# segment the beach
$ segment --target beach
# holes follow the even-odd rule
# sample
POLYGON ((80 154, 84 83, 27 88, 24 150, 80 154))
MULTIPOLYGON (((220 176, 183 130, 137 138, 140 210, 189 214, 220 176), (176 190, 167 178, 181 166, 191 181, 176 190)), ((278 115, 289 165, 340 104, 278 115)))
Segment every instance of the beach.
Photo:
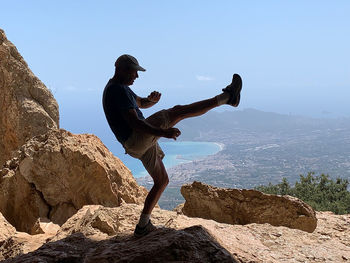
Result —
MULTIPOLYGON (((163 161, 164 164, 167 169, 184 163, 188 163, 193 161, 202 159, 210 155, 216 154, 224 149, 225 145, 221 143, 215 142, 205 142, 183 141, 177 142, 161 142, 159 143, 165 154, 163 161)), ((133 164, 128 166, 132 172, 135 178, 142 177, 148 175, 140 162, 133 162, 133 164)))

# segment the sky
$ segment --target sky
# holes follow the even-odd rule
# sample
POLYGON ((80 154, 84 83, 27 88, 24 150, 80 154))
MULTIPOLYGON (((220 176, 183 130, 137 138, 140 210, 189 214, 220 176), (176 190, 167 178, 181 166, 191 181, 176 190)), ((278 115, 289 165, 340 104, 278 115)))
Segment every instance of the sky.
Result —
MULTIPOLYGON (((64 1, 14 0, 10 1, 0 0, 1 11, 0 26, 5 32, 9 40, 14 43, 32 70, 52 91, 60 107, 60 126, 76 133, 92 132, 103 138, 112 136, 103 113, 101 101, 103 89, 114 72, 114 62, 119 55, 132 54, 147 71, 141 73, 131 88, 142 98, 154 90, 161 92, 163 96, 157 105, 143 112, 146 117, 155 111, 178 104, 185 104, 217 95, 231 80, 233 73, 239 73, 244 81, 239 109, 252 108, 271 112, 318 117, 350 117, 349 99, 350 91, 350 1, 303 1, 299 0, 287 1, 210 1, 202 0, 184 1, 88 1, 84 0, 64 1)), ((218 110, 238 110, 225 105, 218 110)))

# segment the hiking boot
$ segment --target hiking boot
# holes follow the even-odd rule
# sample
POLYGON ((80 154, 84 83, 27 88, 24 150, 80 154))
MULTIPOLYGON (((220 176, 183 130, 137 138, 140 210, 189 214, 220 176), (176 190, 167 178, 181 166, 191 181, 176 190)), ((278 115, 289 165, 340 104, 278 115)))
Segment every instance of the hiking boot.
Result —
POLYGON ((228 104, 233 106, 236 107, 239 105, 240 101, 240 93, 242 89, 242 81, 241 77, 237 74, 234 74, 232 80, 231 84, 226 87, 227 88, 222 89, 223 92, 226 92, 230 94, 230 97, 227 103, 228 104))
POLYGON ((135 229, 134 232, 134 236, 137 237, 141 237, 148 234, 149 233, 157 229, 157 227, 152 224, 150 219, 148 223, 145 227, 141 227, 137 224, 135 229))

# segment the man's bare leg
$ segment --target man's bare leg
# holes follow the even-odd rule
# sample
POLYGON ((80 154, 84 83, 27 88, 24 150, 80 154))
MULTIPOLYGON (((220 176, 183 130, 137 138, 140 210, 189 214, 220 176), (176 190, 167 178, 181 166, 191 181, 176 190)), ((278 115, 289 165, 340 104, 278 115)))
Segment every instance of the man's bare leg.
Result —
POLYGON ((179 105, 172 108, 168 110, 169 114, 170 122, 172 128, 175 125, 180 121, 187 118, 203 115, 208 111, 216 107, 224 104, 228 104, 235 107, 239 106, 240 98, 240 94, 242 87, 242 79, 238 74, 234 74, 232 79, 232 83, 223 89, 224 92, 210 99, 203 100, 201 101, 186 105, 179 105))
POLYGON ((187 118, 199 116, 204 114, 210 110, 223 104, 224 104, 222 101, 225 101, 225 97, 228 101, 229 95, 225 93, 218 95, 223 97, 224 98, 218 98, 218 96, 216 96, 212 98, 200 101, 191 104, 185 105, 178 105, 173 107, 168 110, 169 114, 170 122, 170 126, 172 127, 178 123, 180 121, 187 118))
POLYGON ((169 182, 169 179, 166 170, 162 161, 160 157, 157 157, 156 169, 150 174, 153 179, 154 183, 154 184, 147 196, 145 201, 144 206, 142 213, 145 214, 150 214, 160 198, 162 194, 169 182))

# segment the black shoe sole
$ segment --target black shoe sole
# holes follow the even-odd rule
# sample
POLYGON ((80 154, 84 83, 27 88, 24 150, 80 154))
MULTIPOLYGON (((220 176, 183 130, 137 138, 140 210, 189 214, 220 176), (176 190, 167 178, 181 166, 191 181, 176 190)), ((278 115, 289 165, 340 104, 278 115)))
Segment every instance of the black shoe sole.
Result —
POLYGON ((234 101, 233 106, 236 107, 239 105, 240 101, 240 93, 242 89, 242 80, 240 76, 238 74, 234 74, 233 76, 233 80, 235 77, 234 96, 234 101))
POLYGON ((240 101, 240 93, 242 89, 242 79, 239 74, 234 74, 232 78, 232 80, 231 84, 226 87, 227 88, 221 89, 225 92, 229 92, 231 96, 230 97, 229 101, 226 103, 235 107, 236 107, 239 105, 240 101))

